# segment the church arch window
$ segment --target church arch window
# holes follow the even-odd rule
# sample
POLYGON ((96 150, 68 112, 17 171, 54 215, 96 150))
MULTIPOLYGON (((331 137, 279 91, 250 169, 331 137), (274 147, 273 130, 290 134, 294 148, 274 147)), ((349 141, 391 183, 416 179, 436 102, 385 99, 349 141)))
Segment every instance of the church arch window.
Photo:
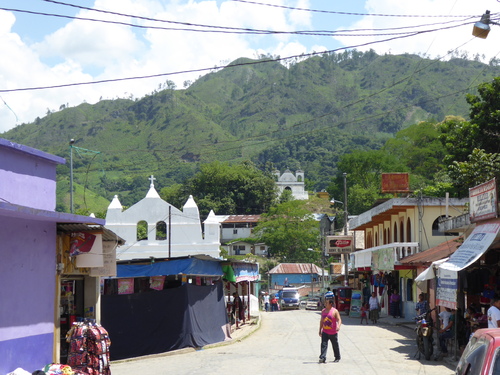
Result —
POLYGON ((297 175, 297 180, 298 182, 302 182, 303 178, 300 174, 298 177, 297 175))
POLYGON ((405 242, 404 231, 405 228, 403 218, 400 223, 400 242, 405 242))
POLYGON ((395 242, 393 243, 398 242, 397 237, 398 233, 397 228, 397 224, 398 223, 394 222, 394 226, 393 233, 394 237, 393 242, 395 242))
POLYGON ((156 223, 156 240, 166 240, 167 238, 167 227, 165 221, 160 221, 156 223))
POLYGON ((137 223, 136 232, 136 237, 137 241, 146 240, 148 240, 148 225, 147 221, 142 220, 137 223))
POLYGON ((411 230, 411 222, 410 218, 407 219, 406 234, 407 242, 411 242, 412 241, 411 230))

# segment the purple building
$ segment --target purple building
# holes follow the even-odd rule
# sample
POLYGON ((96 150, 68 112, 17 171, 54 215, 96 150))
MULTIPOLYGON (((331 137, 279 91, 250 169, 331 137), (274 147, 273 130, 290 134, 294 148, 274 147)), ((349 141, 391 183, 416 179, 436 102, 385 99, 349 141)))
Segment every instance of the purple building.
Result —
MULTIPOLYGON (((0 299, 2 306, 0 310, 0 374, 5 374, 19 368, 31 372, 53 362, 59 361, 60 355, 62 322, 71 323, 63 315, 61 286, 64 280, 81 280, 81 296, 77 296, 75 289, 66 295, 79 300, 81 307, 94 318, 99 319, 99 279, 87 269, 78 269, 74 260, 68 257, 68 248, 71 236, 71 225, 80 231, 92 229, 101 234, 102 242, 110 231, 103 232, 104 219, 55 212, 56 200, 56 165, 65 163, 65 159, 0 138, 0 253, 2 258, 0 262, 0 299)), ((75 319, 79 312, 72 307, 70 319, 75 319)))

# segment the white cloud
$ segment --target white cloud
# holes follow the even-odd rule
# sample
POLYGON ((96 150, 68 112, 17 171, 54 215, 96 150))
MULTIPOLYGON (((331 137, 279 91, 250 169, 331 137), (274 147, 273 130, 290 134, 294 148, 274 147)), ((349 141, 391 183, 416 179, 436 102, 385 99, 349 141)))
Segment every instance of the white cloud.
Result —
MULTIPOLYGON (((374 39, 370 37, 339 37, 337 41, 332 39, 307 37, 298 38, 289 34, 266 36, 260 35, 225 33, 204 33, 183 31, 147 30, 95 22, 73 20, 44 37, 40 43, 30 45, 27 41, 41 38, 30 38, 29 32, 17 34, 16 19, 13 13, 0 11, 0 47, 4 54, 0 62, 0 89, 13 89, 139 76, 200 69, 224 65, 240 57, 255 58, 262 54, 279 55, 283 57, 336 48, 339 42, 347 46, 374 39)), ((331 29, 333 16, 321 17, 329 23, 319 25, 314 13, 224 0, 96 0, 94 7, 99 9, 165 20, 231 27, 281 31, 331 29)), ((77 105, 83 102, 94 103, 101 98, 125 97, 131 95, 137 98, 152 91, 167 80, 174 80, 180 89, 183 81, 196 79, 206 71, 142 80, 138 80, 55 89, 0 93, 2 97, 17 115, 18 121, 8 107, 0 103, 0 132, 13 127, 16 123, 31 122, 38 116, 43 117, 47 110, 58 110, 61 104, 77 105)), ((489 7, 494 10, 497 3, 493 0, 486 0, 479 6, 467 0, 423 0, 416 2, 389 0, 366 0, 365 7, 370 13, 407 14, 481 14, 489 7)), ((472 38, 470 25, 456 30, 397 40, 367 47, 382 53, 426 52, 432 55, 441 55, 472 38)), ((371 28, 394 27, 436 22, 441 19, 425 19, 378 17, 365 17, 355 24, 349 24, 352 17, 335 16, 336 26, 339 19, 345 22, 341 28, 371 28)), ((488 40, 473 40, 460 49, 492 55, 498 52, 493 29, 488 40)), ((312 3, 318 3, 326 9, 334 10, 337 5, 307 0, 266 0, 265 3, 302 8, 312 8, 312 3)), ((152 22, 81 10, 78 15, 91 18, 132 22, 144 25, 152 22)), ((32 26, 31 35, 38 33, 39 22, 51 22, 51 18, 38 16, 32 26)), ((153 23, 157 26, 179 28, 182 26, 166 23, 153 23)), ((352 8, 359 12, 360 2, 353 2, 352 8)), ((349 11, 350 5, 344 5, 342 10, 349 11)))
MULTIPOLYGON (((339 29, 368 29, 394 28, 437 23, 418 29, 441 29, 441 31, 430 32, 416 36, 402 38, 357 48, 359 50, 373 49, 379 53, 389 52, 393 54, 410 53, 424 53, 433 57, 442 57, 452 50, 467 51, 470 58, 476 54, 485 54, 489 59, 499 52, 498 48, 494 46, 493 38, 486 41, 472 37, 472 23, 479 20, 479 18, 473 18, 467 21, 471 23, 459 27, 446 29, 452 25, 457 25, 465 22, 447 23, 452 18, 381 17, 366 16, 354 24, 341 27, 339 29)), ((480 5, 471 1, 441 0, 421 0, 417 2, 411 2, 391 0, 369 0, 365 2, 366 11, 372 14, 432 15, 480 15, 489 7, 493 9, 497 6, 495 0, 486 0, 480 5)), ((345 47, 373 41, 396 37, 388 35, 383 37, 336 37, 345 47)))

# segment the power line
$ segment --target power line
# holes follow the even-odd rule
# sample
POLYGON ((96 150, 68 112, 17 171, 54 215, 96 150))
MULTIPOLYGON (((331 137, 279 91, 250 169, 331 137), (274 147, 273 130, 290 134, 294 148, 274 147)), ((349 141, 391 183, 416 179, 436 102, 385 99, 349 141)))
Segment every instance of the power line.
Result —
POLYGON ((359 16, 387 17, 397 17, 420 18, 442 18, 465 17, 473 17, 478 18, 482 15, 420 15, 394 14, 388 14, 366 13, 350 12, 334 11, 320 10, 314 9, 293 7, 273 4, 262 3, 253 1, 245 0, 231 0, 237 2, 250 4, 264 6, 286 9, 293 10, 303 11, 315 13, 336 14, 340 15, 359 16))
POLYGON ((12 89, 0 89, 0 93, 41 90, 97 84, 143 79, 156 78, 183 74, 217 70, 241 66, 245 66, 273 62, 285 61, 293 59, 309 57, 337 52, 343 50, 357 48, 404 38, 411 37, 422 34, 454 28, 470 24, 470 22, 458 25, 450 26, 444 28, 412 32, 404 35, 400 35, 390 38, 353 45, 325 51, 296 55, 289 56, 242 63, 230 64, 223 66, 218 66, 207 68, 202 68, 166 73, 162 73, 142 76, 128 77, 93 81, 87 82, 80 82, 64 84, 45 86, 31 87, 12 89))
MULTIPOLYGON (((259 29, 241 28, 189 23, 176 21, 162 20, 119 13, 78 6, 74 6, 87 10, 100 12, 132 18, 144 19, 150 21, 167 23, 194 27, 207 28, 209 30, 199 29, 166 27, 142 25, 126 22, 65 15, 10 8, 4 8, 0 7, 1 10, 45 16, 87 21, 104 23, 143 29, 148 29, 172 31, 183 31, 209 33, 238 34, 277 35, 288 35, 321 36, 328 37, 335 36, 351 36, 351 33, 362 31, 371 31, 398 30, 437 25, 442 25, 445 23, 437 23, 425 25, 407 26, 399 28, 378 29, 340 30, 335 31, 325 30, 316 31, 312 30, 284 31, 278 30, 265 30, 259 29)), ((379 33, 377 34, 356 34, 356 36, 377 36, 392 35, 379 33)), ((70 6, 75 5, 57 2, 49 0, 42 0, 70 6)), ((462 17, 463 21, 477 17, 462 17)), ((460 19, 446 22, 447 23, 456 22, 460 22, 460 19)))

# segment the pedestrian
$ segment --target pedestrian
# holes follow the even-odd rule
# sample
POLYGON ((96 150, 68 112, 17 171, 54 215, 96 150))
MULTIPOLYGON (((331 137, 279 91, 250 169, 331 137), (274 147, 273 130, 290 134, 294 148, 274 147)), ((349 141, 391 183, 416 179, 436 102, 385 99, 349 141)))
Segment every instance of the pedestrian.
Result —
POLYGON ((368 303, 364 303, 366 304, 363 304, 360 311, 361 311, 361 324, 363 324, 363 320, 366 320, 366 324, 368 325, 368 320, 367 311, 369 311, 369 307, 368 303))
POLYGON ((319 363, 325 363, 329 340, 331 342, 335 357, 334 362, 339 362, 341 358, 338 340, 338 332, 340 329, 342 322, 339 312, 333 305, 334 303, 332 299, 327 299, 325 302, 325 307, 322 311, 319 329, 319 335, 321 338, 321 353, 319 359, 319 363))
POLYGON ((374 291, 372 294, 369 300, 369 317, 373 324, 376 324, 379 318, 379 309, 380 307, 378 299, 374 291))
POLYGON ((487 312, 488 322, 488 328, 499 328, 500 326, 500 299, 496 294, 491 300, 491 307, 489 308, 487 312))
POLYGON ((456 323, 455 325, 456 317, 456 310, 451 309, 453 310, 449 311, 451 312, 449 319, 448 325, 439 330, 439 341, 441 352, 443 356, 446 356, 448 353, 446 342, 447 339, 451 339, 455 336, 456 328, 456 323))
POLYGON ((427 300, 425 300, 425 297, 423 293, 419 294, 419 300, 416 304, 416 310, 418 315, 421 315, 425 313, 429 312, 430 309, 427 300))
POLYGON ((267 294, 266 292, 263 298, 264 300, 264 307, 266 312, 270 311, 269 310, 269 306, 270 300, 268 292, 267 294))
POLYGON ((278 311, 278 301, 275 295, 274 294, 271 300, 271 310, 272 312, 277 311, 278 311))
POLYGON ((399 318, 400 316, 399 308, 400 302, 400 295, 399 295, 397 290, 394 290, 390 297, 390 307, 393 318, 399 318))
POLYGON ((238 324, 245 324, 245 311, 244 306, 242 300, 236 291, 233 294, 233 301, 232 312, 238 324))

